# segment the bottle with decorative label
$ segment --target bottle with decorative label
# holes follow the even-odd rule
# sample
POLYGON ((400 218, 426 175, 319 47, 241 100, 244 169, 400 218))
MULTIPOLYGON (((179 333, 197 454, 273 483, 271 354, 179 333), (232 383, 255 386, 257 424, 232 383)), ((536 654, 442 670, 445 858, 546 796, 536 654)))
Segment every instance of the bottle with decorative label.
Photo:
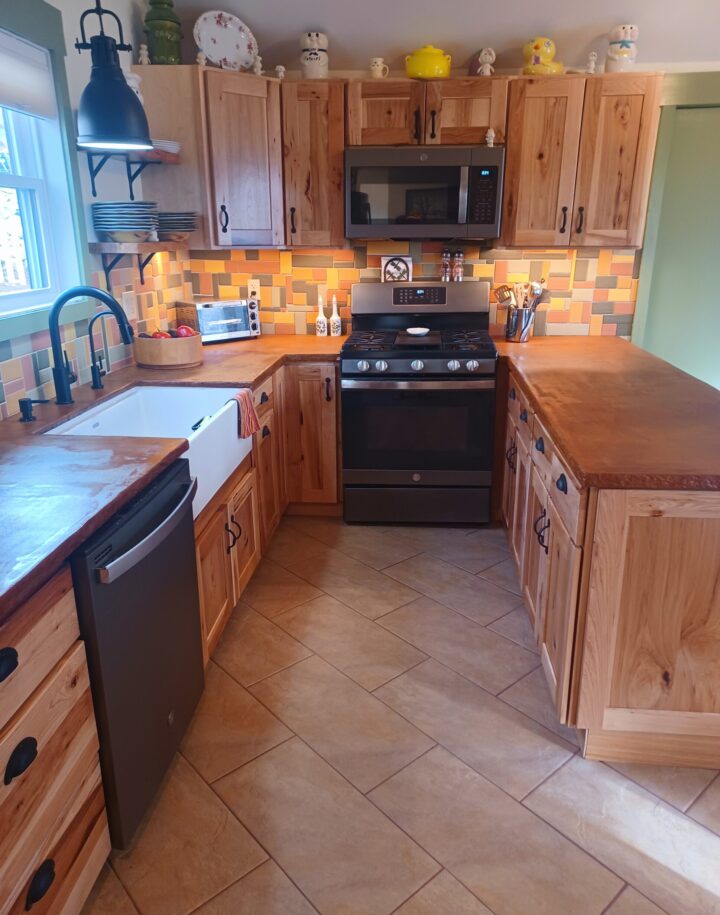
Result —
POLYGON ((452 278, 453 282, 462 282, 464 279, 464 253, 460 248, 454 252, 452 262, 452 278))
POLYGON ((318 295, 318 311, 316 321, 316 336, 328 336, 328 324, 323 305, 323 299, 321 295, 318 295))
POLYGON ((331 336, 340 336, 342 332, 342 323, 338 311, 337 297, 333 293, 332 300, 332 312, 329 323, 331 336))
POLYGON ((444 282, 450 282, 452 278, 451 265, 451 250, 446 248, 442 251, 441 272, 441 280, 444 282))

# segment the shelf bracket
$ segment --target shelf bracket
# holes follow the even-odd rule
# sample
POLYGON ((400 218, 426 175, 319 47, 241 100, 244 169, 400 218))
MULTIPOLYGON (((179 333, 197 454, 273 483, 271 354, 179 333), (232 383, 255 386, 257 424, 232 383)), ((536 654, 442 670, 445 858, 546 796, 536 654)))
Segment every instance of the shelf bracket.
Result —
POLYGON ((144 276, 144 272, 146 268, 152 260, 156 252, 152 252, 145 257, 141 254, 137 254, 138 268, 141 285, 142 284, 143 286, 145 281, 144 276))
POLYGON ((126 159, 126 172, 127 176, 130 200, 134 201, 135 199, 133 187, 135 181, 141 174, 147 166, 154 163, 147 161, 135 161, 128 157, 126 159))
POLYGON ((87 160, 91 186, 92 196, 97 198, 96 178, 111 158, 122 158, 125 162, 130 201, 135 201, 134 188, 134 183, 148 165, 161 164, 153 160, 140 160, 127 153, 118 152, 110 153, 99 153, 86 151, 87 160))
POLYGON ((110 279, 112 271, 117 265, 124 255, 121 253, 114 255, 102 254, 102 264, 105 277, 107 291, 111 293, 111 279, 110 279))
POLYGON ((94 161, 97 154, 88 151, 86 154, 91 185, 92 196, 97 198, 96 178, 109 159, 111 158, 111 154, 100 154, 97 166, 94 161))

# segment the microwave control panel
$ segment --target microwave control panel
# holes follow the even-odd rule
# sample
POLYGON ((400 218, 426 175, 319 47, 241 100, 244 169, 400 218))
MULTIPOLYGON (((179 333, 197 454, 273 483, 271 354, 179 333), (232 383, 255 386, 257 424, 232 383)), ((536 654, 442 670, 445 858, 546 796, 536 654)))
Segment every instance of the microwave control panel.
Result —
POLYGON ((469 223, 482 225, 495 223, 497 217, 496 208, 498 184, 498 168, 494 166, 480 166, 473 168, 471 175, 471 184, 470 205, 468 219, 469 223))

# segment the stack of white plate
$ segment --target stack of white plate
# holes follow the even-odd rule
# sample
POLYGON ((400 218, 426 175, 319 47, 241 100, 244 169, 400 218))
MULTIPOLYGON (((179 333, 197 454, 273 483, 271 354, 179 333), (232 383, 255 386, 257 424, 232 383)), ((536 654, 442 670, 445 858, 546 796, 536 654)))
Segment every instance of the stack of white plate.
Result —
POLYGON ((181 144, 176 141, 170 140, 152 140, 153 148, 176 154, 180 152, 181 144))
POLYGON ((92 205, 93 224, 97 235, 114 242, 140 242, 157 240, 158 218, 156 203, 143 201, 133 202, 118 202, 96 203, 92 205))
POLYGON ((162 212, 158 213, 158 235, 161 240, 176 241, 183 241, 187 239, 191 233, 195 231, 197 223, 197 215, 195 212, 187 211, 185 212, 162 212))

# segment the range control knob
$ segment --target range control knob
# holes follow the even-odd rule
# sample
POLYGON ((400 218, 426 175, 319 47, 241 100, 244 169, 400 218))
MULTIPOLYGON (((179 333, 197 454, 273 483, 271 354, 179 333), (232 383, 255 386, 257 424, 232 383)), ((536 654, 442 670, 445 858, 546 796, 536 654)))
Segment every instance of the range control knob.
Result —
POLYGON ((424 361, 417 359, 411 362, 410 365, 411 369, 416 372, 422 371, 424 368, 424 361))
POLYGON ((447 367, 449 371, 453 372, 457 372, 461 368, 461 364, 457 359, 452 359, 447 363, 447 367))
POLYGON ((467 362, 466 367, 468 371, 472 372, 476 372, 479 368, 479 361, 472 359, 467 362))
POLYGON ((361 372, 365 372, 369 371, 370 367, 370 363, 366 360, 359 360, 357 364, 357 369, 361 372))
POLYGON ((387 361, 383 360, 379 360, 375 362, 375 369, 380 372, 384 372, 388 370, 389 366, 387 361))

